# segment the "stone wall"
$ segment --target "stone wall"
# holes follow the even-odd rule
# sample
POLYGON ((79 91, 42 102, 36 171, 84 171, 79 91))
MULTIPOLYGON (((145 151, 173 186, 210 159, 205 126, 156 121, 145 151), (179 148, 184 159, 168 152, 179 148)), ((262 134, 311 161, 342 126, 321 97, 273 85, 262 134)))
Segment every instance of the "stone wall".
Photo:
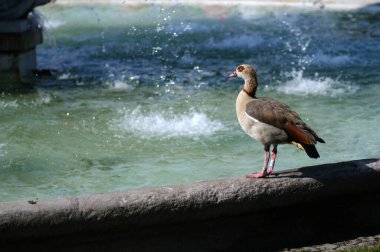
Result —
POLYGON ((244 178, 210 181, 184 185, 159 187, 75 197, 65 197, 52 200, 9 202, 0 203, 0 247, 13 251, 31 248, 43 250, 81 251, 85 250, 106 251, 119 250, 142 251, 272 251, 290 247, 349 239, 361 235, 380 233, 380 160, 367 159, 332 164, 328 164, 283 171, 276 173, 269 178, 254 180, 244 178))

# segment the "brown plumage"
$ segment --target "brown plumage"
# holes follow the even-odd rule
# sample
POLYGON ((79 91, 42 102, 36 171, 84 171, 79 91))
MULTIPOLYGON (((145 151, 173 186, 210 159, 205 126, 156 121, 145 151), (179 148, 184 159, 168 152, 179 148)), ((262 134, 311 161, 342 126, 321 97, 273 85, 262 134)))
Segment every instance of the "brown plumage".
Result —
POLYGON ((253 118, 259 121, 276 127, 285 131, 289 137, 288 141, 289 143, 294 142, 302 145, 309 157, 316 158, 320 156, 314 146, 317 141, 324 143, 323 139, 319 138, 317 134, 304 122, 302 120, 298 114, 294 111, 287 105, 280 102, 276 100, 268 98, 261 98, 259 99, 252 99, 246 106, 246 113, 253 118))
POLYGON ((245 64, 237 67, 235 72, 229 75, 229 77, 240 77, 244 79, 245 83, 241 92, 240 92, 236 102, 236 109, 239 122, 245 132, 253 138, 263 144, 265 152, 265 159, 262 173, 250 174, 246 176, 251 177, 262 177, 272 173, 277 152, 277 144, 291 143, 296 146, 305 150, 308 156, 312 158, 318 158, 319 154, 314 145, 318 142, 324 143, 324 140, 319 137, 300 117, 300 116, 287 105, 273 99, 267 98, 256 98, 256 92, 258 84, 255 68, 245 64), (269 174, 267 170, 269 159, 269 152, 271 144, 273 145, 272 158, 269 168, 269 174))

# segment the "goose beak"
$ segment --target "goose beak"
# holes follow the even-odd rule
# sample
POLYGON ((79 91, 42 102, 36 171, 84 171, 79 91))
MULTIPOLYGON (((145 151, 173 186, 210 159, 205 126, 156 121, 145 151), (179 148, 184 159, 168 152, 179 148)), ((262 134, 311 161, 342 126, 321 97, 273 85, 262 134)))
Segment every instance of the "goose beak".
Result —
POLYGON ((237 77, 237 76, 236 72, 231 73, 229 76, 228 74, 228 78, 232 78, 237 77))

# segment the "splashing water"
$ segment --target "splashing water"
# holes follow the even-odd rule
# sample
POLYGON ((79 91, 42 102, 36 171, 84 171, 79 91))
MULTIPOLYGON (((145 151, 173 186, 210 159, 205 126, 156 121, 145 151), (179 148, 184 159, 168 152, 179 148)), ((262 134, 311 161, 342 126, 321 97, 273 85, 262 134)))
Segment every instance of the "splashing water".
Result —
POLYGON ((181 136, 190 137, 210 136, 220 131, 226 129, 221 122, 209 119, 206 114, 194 111, 194 109, 179 115, 176 115, 172 113, 156 112, 150 112, 146 114, 142 112, 140 107, 138 107, 132 111, 126 110, 122 111, 123 115, 121 120, 116 122, 117 127, 121 130, 131 133, 136 133, 145 138, 157 136, 167 138, 172 138, 181 136))
POLYGON ((219 49, 217 50, 230 49, 234 50, 251 49, 256 47, 265 41, 260 37, 245 35, 242 35, 238 36, 232 36, 225 38, 222 40, 215 40, 212 38, 207 42, 206 47, 210 49, 219 49))
POLYGON ((106 83, 106 84, 111 90, 126 91, 132 91, 134 88, 134 86, 130 84, 126 81, 121 79, 122 80, 117 80, 110 82, 106 83))
POLYGON ((329 65, 337 67, 340 67, 346 65, 354 65, 358 63, 356 59, 351 57, 350 55, 337 55, 337 56, 321 53, 323 52, 317 52, 313 57, 312 64, 323 65, 329 65))
POLYGON ((360 87, 356 86, 327 77, 321 77, 307 78, 303 77, 303 71, 293 71, 291 75, 291 79, 282 85, 277 87, 277 90, 286 94, 291 95, 324 95, 333 97, 343 95, 349 95, 357 92, 360 87))
POLYGON ((7 155, 6 144, 2 143, 1 145, 0 143, 0 157, 3 157, 7 155))

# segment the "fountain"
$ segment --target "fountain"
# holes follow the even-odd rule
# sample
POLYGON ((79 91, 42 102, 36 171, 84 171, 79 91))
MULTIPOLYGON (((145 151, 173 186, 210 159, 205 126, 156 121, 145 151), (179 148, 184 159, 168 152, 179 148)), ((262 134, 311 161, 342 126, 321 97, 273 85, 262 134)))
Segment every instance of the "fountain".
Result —
MULTIPOLYGON (((336 241, 380 231, 379 211, 380 173, 378 125, 380 118, 379 95, 379 10, 370 6, 354 9, 332 9, 330 1, 323 7, 318 0, 306 6, 302 3, 284 6, 277 2, 269 5, 248 1, 216 5, 214 0, 201 4, 167 4, 161 1, 136 4, 128 0, 118 4, 87 4, 82 1, 63 0, 39 9, 52 42, 37 46, 38 68, 57 69, 51 78, 38 79, 34 85, 35 92, 26 94, 0 93, 0 245, 2 250, 29 249, 91 250, 172 251, 236 251, 284 248, 329 240, 336 241), (328 144, 320 146, 321 159, 312 160, 295 148, 282 145, 275 175, 267 179, 253 181, 244 178, 244 174, 261 168, 263 148, 246 137, 237 123, 234 104, 241 83, 226 82, 226 75, 239 63, 255 64, 259 73, 260 95, 279 99, 299 111, 301 117, 316 129, 328 144), (292 167, 302 167, 295 170, 286 170, 292 167)), ((10 73, 10 69, 1 72, 1 82, 10 73)), ((19 80, 18 69, 14 68, 15 77, 19 80)))
POLYGON ((2 0, 0 3, 0 71, 1 75, 0 84, 1 90, 9 90, 14 88, 18 89, 23 87, 16 84, 19 83, 30 84, 34 81, 36 66, 36 46, 43 42, 42 28, 39 23, 38 15, 34 12, 34 8, 41 5, 47 4, 51 0, 47 0, 31 1, 33 0, 23 1, 16 0, 10 1, 2 0))

